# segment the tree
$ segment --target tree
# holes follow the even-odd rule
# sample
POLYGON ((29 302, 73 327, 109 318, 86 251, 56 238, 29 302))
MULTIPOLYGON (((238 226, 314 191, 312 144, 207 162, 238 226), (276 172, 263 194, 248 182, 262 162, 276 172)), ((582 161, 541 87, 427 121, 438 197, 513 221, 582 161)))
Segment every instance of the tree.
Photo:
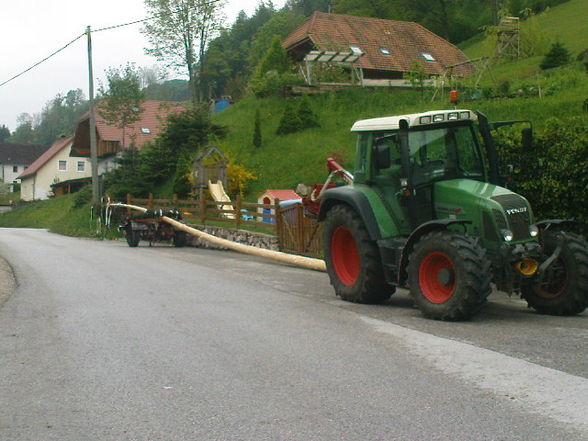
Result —
POLYGON ((544 70, 561 66, 568 64, 570 61, 571 57, 570 53, 561 42, 554 42, 549 51, 545 56, 540 64, 540 68, 544 70))
POLYGON ((221 11, 225 1, 195 0, 144 0, 147 12, 154 18, 145 25, 142 32, 146 34, 152 47, 145 50, 147 54, 155 56, 158 60, 167 62, 169 66, 182 73, 187 73, 191 87, 193 104, 197 102, 201 96, 198 81, 203 65, 206 46, 213 35, 219 30, 222 23, 221 11))
POLYGON ((97 107, 97 111, 101 118, 107 123, 123 130, 123 139, 122 149, 125 150, 125 129, 139 120, 143 110, 142 103, 144 99, 144 95, 141 89, 141 73, 133 65, 128 63, 126 66, 119 69, 113 68, 109 68, 106 72, 108 87, 100 86, 99 91, 102 97, 97 107))
POLYGON ((302 129, 317 127, 320 127, 317 116, 314 112, 307 97, 305 95, 301 100, 299 105, 298 112, 298 118, 300 121, 302 129))
POLYGON ((287 102, 285 108, 284 113, 280 121, 278 128, 276 132, 279 135, 283 135, 293 133, 301 130, 302 124, 297 113, 295 111, 291 102, 287 102))
POLYGON ((17 127, 10 139, 11 142, 22 143, 34 143, 33 118, 30 114, 26 113, 22 113, 17 116, 17 127))
POLYGON ((0 143, 4 142, 5 140, 11 136, 11 133, 8 127, 3 124, 4 125, 0 126, 0 143))

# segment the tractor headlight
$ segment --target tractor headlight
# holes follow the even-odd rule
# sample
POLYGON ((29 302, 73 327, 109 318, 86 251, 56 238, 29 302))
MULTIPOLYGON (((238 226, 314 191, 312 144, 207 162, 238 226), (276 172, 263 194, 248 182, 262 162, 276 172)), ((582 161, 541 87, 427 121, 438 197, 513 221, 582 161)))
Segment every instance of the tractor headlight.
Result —
POLYGON ((537 237, 539 233, 539 228, 535 225, 531 225, 529 228, 529 232, 531 237, 537 237))
POLYGON ((500 231, 505 242, 509 242, 513 240, 513 235, 512 231, 507 229, 504 229, 500 231))

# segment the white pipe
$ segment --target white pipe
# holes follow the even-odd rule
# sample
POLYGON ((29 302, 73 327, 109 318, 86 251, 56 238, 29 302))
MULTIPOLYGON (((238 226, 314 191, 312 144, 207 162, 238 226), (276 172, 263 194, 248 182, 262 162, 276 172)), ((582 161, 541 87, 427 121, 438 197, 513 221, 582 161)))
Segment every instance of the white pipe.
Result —
MULTIPOLYGON (((170 224, 176 228, 190 234, 217 245, 223 246, 238 252, 254 255, 288 264, 319 271, 326 271, 326 266, 324 260, 296 255, 260 248, 231 241, 214 236, 186 225, 166 216, 161 216, 162 220, 170 224)), ((146 208, 132 205, 116 203, 110 206, 117 206, 136 210, 146 212, 146 208)))

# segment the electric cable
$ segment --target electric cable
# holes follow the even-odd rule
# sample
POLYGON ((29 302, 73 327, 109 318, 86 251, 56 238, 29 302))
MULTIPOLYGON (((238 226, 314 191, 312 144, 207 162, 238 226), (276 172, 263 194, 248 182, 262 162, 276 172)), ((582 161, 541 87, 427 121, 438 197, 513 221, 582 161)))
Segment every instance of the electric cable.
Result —
MULTIPOLYGON (((62 47, 36 63, 16 75, 1 83, 0 82, 0 87, 5 85, 18 78, 56 55, 87 34, 86 31, 62 47)), ((91 31, 93 33, 111 30, 127 26, 144 22, 166 16, 170 16, 182 11, 182 9, 176 9, 176 10, 160 14, 157 14, 143 19, 116 25, 101 28, 91 31)), ((197 6, 199 7, 208 6, 212 4, 217 3, 222 0, 212 0, 197 6)))
POLYGON ((59 53, 87 34, 85 32, 80 35, 62 47, 43 59, 18 74, 7 80, 1 83, 0 82, 0 87, 1 87, 10 82, 18 78, 51 58, 59 53))

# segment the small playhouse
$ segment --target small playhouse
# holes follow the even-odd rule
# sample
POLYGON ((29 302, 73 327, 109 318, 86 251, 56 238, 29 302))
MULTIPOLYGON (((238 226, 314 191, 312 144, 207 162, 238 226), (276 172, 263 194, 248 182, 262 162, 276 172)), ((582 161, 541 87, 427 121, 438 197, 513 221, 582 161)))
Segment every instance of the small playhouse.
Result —
MULTIPOLYGON (((294 190, 275 190, 267 189, 258 198, 257 204, 274 204, 276 200, 279 200, 281 207, 297 203, 301 203, 302 199, 294 190)), ((275 210, 273 209, 259 207, 257 211, 261 214, 275 214, 275 210)), ((272 222, 276 221, 273 218, 261 217, 257 221, 272 222)))

